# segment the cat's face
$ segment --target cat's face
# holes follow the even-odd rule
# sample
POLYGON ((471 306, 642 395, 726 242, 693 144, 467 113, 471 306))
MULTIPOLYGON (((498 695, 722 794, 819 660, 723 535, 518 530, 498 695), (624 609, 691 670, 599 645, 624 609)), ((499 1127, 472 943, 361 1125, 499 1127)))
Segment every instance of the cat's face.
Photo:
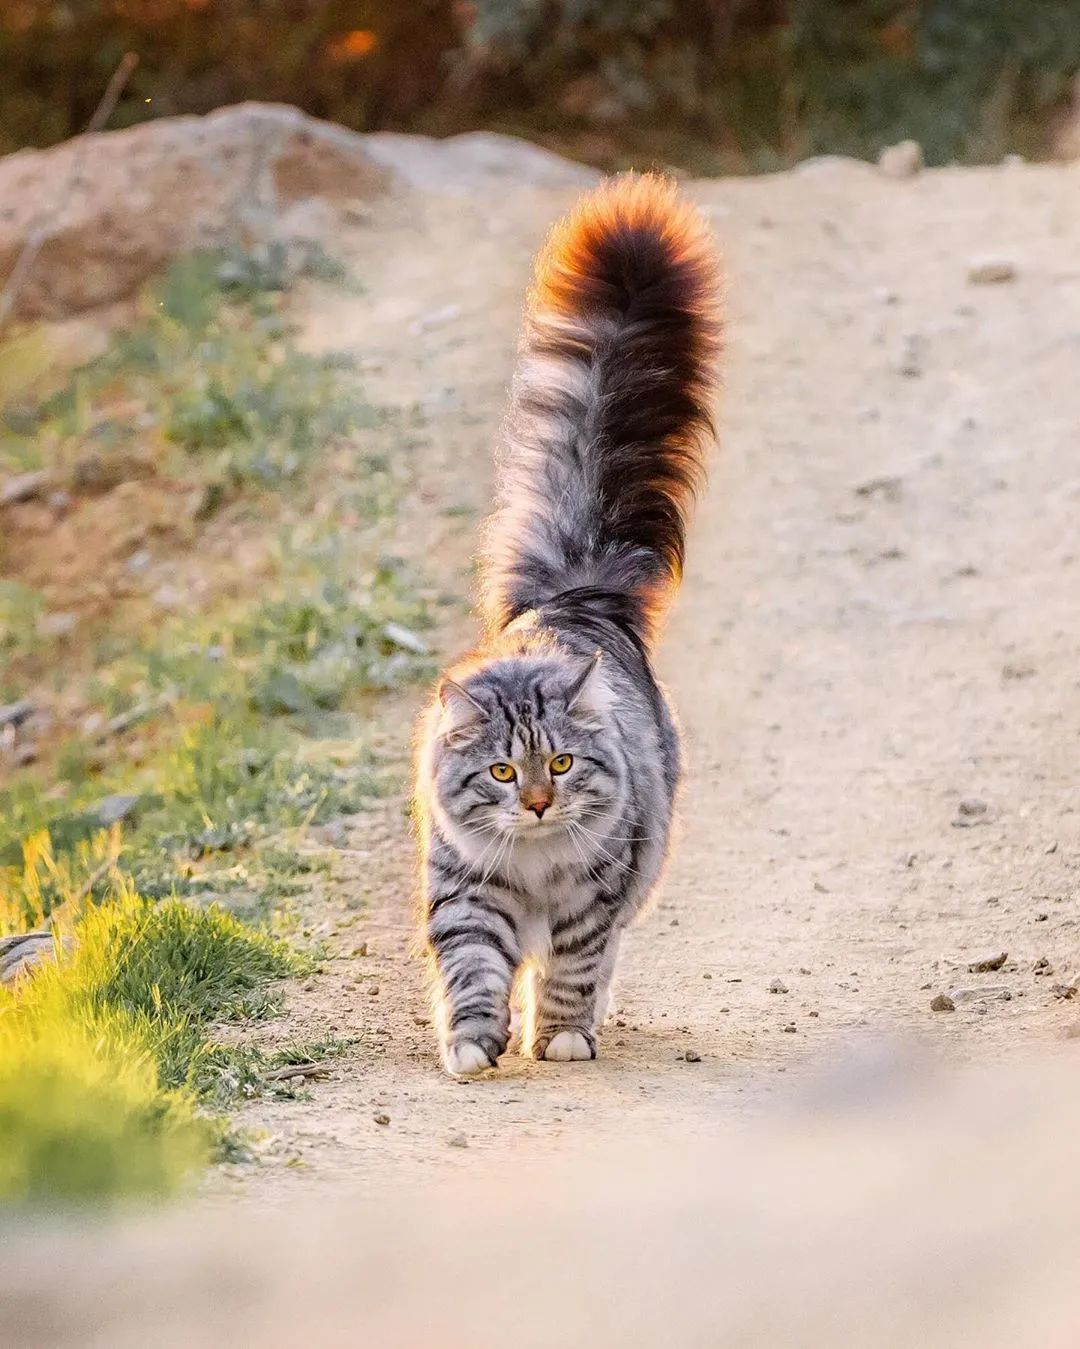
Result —
POLYGON ((442 709, 433 774, 439 808, 471 855, 496 859, 500 847, 552 838, 557 832, 585 841, 619 798, 620 774, 606 730, 611 699, 596 662, 542 663, 530 660, 509 660, 492 664, 461 683, 445 681, 440 691, 442 709))

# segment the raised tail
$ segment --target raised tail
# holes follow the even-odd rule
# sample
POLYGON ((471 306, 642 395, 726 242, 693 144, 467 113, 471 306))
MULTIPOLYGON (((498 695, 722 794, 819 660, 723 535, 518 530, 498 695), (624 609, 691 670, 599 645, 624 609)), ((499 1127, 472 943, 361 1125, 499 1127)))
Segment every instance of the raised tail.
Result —
POLYGON ((704 453, 713 436, 712 417, 720 354, 719 265, 703 219, 666 178, 630 175, 613 180, 587 196, 554 229, 536 264, 499 475, 498 505, 486 533, 484 603, 489 623, 497 629, 568 591, 589 589, 646 641, 651 639, 682 573, 687 509, 703 471, 704 453))

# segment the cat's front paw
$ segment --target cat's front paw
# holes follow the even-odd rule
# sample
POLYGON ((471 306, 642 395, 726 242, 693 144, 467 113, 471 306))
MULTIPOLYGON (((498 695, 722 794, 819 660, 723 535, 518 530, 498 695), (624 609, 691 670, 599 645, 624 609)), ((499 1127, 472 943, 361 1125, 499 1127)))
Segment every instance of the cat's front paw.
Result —
POLYGON ((447 1072, 455 1076, 471 1076, 495 1066, 495 1060, 484 1046, 476 1041, 463 1039, 444 1046, 443 1059, 447 1072))
POLYGON ((596 1040, 577 1029, 564 1029, 555 1032, 544 1042, 538 1042, 534 1047, 535 1056, 547 1061, 558 1062, 588 1061, 597 1058, 596 1040))

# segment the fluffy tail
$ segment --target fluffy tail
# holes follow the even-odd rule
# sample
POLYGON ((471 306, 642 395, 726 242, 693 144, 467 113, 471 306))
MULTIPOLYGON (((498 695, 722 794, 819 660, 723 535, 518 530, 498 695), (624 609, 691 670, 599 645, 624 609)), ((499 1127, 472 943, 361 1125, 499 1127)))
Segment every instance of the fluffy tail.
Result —
POLYGON ((718 263, 704 221, 667 180, 647 175, 620 177, 588 195, 556 226, 538 259, 527 315, 500 472, 498 505, 487 532, 484 601, 489 621, 496 628, 568 591, 590 591, 648 642, 682 574, 687 509, 703 471, 704 453, 713 436, 711 412, 718 376, 720 335, 718 263))

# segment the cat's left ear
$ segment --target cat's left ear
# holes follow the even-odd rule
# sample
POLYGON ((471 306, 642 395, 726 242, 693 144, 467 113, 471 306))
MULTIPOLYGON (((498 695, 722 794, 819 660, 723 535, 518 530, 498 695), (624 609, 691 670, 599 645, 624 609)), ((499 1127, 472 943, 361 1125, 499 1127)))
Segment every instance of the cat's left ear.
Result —
POLYGON ((599 715, 610 707, 615 697, 603 676, 601 666, 603 653, 598 649, 574 679, 566 690, 567 710, 578 715, 599 715))

